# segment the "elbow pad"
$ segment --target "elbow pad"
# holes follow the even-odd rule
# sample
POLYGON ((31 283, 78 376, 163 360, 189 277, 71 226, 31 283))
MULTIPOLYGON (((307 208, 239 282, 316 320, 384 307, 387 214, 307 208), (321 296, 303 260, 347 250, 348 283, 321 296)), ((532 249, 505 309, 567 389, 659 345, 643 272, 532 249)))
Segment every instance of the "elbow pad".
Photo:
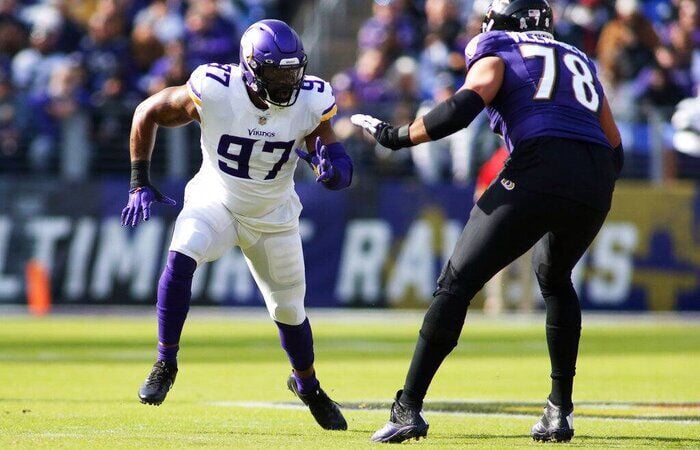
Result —
POLYGON ((450 98, 439 104, 424 116, 423 120, 427 133, 432 140, 438 140, 452 134, 469 125, 474 119, 483 109, 485 105, 483 99, 475 91, 468 89, 462 89, 450 98))
POLYGON ((339 190, 348 187, 352 183, 353 167, 352 160, 346 152, 342 143, 338 142, 326 145, 328 155, 334 170, 333 177, 328 181, 322 184, 327 188, 331 190, 339 190))

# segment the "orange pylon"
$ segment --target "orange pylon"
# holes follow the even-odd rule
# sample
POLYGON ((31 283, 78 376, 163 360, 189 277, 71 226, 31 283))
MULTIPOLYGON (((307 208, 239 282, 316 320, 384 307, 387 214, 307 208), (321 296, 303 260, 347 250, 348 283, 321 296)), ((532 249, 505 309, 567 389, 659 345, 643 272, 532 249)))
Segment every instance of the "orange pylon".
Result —
POLYGON ((47 270, 38 260, 30 260, 26 266, 26 281, 27 303, 29 312, 34 315, 39 316, 45 315, 50 311, 52 302, 51 295, 51 289, 50 278, 47 270))

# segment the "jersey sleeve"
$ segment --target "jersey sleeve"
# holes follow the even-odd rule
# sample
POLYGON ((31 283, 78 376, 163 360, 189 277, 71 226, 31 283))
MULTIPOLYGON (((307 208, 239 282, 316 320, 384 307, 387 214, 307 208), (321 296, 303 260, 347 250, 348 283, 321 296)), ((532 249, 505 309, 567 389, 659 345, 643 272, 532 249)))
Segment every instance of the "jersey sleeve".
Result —
POLYGON ((192 73, 186 84, 188 91, 190 97, 196 106, 198 112, 200 113, 203 105, 203 90, 206 73, 206 65, 199 65, 192 73))
POLYGON ((306 76, 301 89, 309 91, 309 104, 312 116, 319 123, 329 120, 337 114, 337 107, 334 95, 330 84, 321 78, 310 76, 306 76))
POLYGON ((507 51, 511 47, 514 42, 512 38, 502 31, 493 31, 482 33, 475 36, 468 44, 465 49, 465 58, 468 71, 474 63, 483 57, 492 56, 498 56, 502 53, 507 51))

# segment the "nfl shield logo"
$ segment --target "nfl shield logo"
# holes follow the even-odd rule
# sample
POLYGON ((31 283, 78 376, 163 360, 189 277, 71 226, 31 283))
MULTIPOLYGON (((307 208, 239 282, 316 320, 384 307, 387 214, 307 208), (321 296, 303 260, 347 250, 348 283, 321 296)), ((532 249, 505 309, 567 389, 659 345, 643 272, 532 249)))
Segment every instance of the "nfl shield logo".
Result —
POLYGON ((265 125, 267 121, 267 118, 263 116, 260 116, 258 121, 260 125, 265 125))

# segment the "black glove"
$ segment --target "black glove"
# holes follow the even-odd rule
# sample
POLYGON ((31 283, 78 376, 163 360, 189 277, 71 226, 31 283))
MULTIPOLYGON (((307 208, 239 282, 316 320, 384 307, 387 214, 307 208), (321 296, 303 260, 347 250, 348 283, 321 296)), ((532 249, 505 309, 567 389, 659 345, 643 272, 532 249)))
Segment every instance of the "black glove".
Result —
POLYGON ((353 124, 362 128, 369 132, 376 140, 381 145, 392 150, 397 150, 405 147, 409 147, 414 145, 411 141, 409 135, 409 125, 405 125, 400 127, 395 127, 370 115, 356 114, 350 117, 353 124))

